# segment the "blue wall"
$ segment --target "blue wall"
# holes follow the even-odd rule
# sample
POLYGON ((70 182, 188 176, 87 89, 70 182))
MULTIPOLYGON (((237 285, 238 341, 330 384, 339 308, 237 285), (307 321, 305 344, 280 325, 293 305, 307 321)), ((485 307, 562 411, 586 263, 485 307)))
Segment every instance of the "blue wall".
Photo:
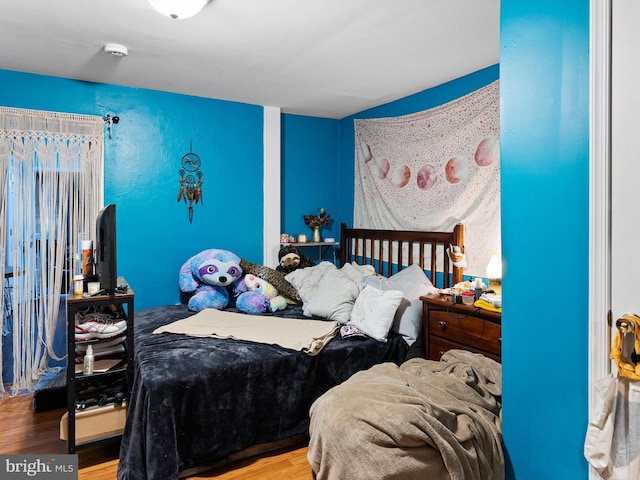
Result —
POLYGON ((139 89, 75 81, 0 70, 0 104, 13 107, 97 115, 118 115, 120 123, 113 126, 111 139, 105 137, 105 203, 117 204, 118 274, 127 278, 136 293, 136 309, 179 302, 178 271, 183 262, 206 247, 228 249, 249 260, 260 263, 262 259, 263 108, 258 106, 139 89), (190 141, 202 162, 203 182, 203 204, 194 206, 193 223, 189 223, 186 204, 177 202, 181 158, 190 151, 190 141))
MULTIPOLYGON (((263 169, 262 107, 148 90, 85 82, 0 70, 0 105, 103 116, 107 114, 120 116, 120 122, 112 128, 111 138, 105 138, 105 203, 117 204, 118 254, 118 274, 126 277, 136 292, 136 310, 180 302, 176 273, 187 258, 206 248, 225 248, 251 261, 262 263, 262 187, 263 169), (180 161, 189 150, 191 141, 202 162, 204 204, 194 206, 193 223, 189 223, 186 204, 177 202, 180 161)), ((282 162, 281 185, 282 231, 291 234, 312 233, 302 220, 303 214, 316 213, 322 206, 332 215, 333 223, 322 231, 323 236, 339 237, 340 221, 352 225, 354 181, 353 119, 403 115, 442 104, 471 92, 497 79, 498 67, 494 66, 455 81, 340 120, 282 114, 282 162)), ((331 259, 332 250, 326 249, 324 259, 331 259)), ((304 252, 316 259, 316 250, 304 252)))
MULTIPOLYGON (((282 172, 281 187, 282 231, 291 235, 305 233, 310 239, 312 230, 304 224, 303 214, 318 214, 320 208, 324 208, 333 218, 340 207, 340 184, 336 179, 340 164, 339 140, 340 136, 340 124, 338 120, 326 119, 314 117, 283 114, 282 119, 282 172)), ((340 231, 339 222, 334 221, 322 229, 323 238, 332 237, 339 239, 340 231)), ((303 251, 307 255, 318 261, 316 249, 303 251)))
POLYGON ((523 480, 567 480, 588 478, 587 464, 583 457, 584 438, 588 421, 587 388, 588 354, 589 188, 589 0, 541 0, 535 1, 501 0, 501 175, 502 249, 504 260, 503 297, 503 405, 504 439, 511 464, 508 478, 523 480), (534 296, 538 290, 545 293, 544 302, 534 296))

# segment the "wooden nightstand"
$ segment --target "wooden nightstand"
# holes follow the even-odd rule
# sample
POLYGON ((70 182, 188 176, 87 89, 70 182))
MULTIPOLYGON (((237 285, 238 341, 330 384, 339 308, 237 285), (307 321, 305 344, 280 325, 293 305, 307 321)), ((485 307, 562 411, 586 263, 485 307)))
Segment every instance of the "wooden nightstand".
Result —
POLYGON ((497 361, 501 361, 501 313, 481 309, 472 305, 452 304, 450 296, 440 295, 419 297, 423 302, 423 331, 426 355, 426 359, 437 360, 449 349, 462 349, 483 354, 497 361))

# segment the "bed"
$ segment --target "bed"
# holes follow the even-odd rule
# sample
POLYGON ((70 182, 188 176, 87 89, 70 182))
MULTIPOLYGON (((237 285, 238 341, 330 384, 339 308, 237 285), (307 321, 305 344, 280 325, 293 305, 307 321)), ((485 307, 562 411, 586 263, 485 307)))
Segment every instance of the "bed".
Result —
MULTIPOLYGON (((415 287, 414 280, 419 273, 433 280, 438 287, 446 288, 462 279, 462 271, 448 259, 445 250, 454 244, 463 249, 463 225, 458 225, 450 232, 407 232, 348 228, 342 223, 340 242, 340 265, 334 266, 322 261, 318 266, 297 270, 286 277, 301 294, 302 302, 271 315, 293 322, 310 321, 337 321, 344 318, 345 301, 326 315, 321 315, 327 304, 345 292, 334 293, 337 279, 344 282, 345 273, 369 269, 375 272, 366 276, 372 285, 387 292, 406 286, 406 297, 401 298, 384 340, 358 335, 350 337, 338 334, 324 345, 320 352, 312 355, 278 345, 231 339, 198 337, 169 333, 153 334, 160 328, 195 316, 184 305, 163 306, 136 312, 134 336, 135 372, 121 448, 118 469, 118 480, 158 479, 167 480, 193 475, 200 471, 245 456, 266 452, 294 442, 302 442, 308 439, 309 409, 313 402, 357 372, 385 363, 400 365, 407 357, 412 339, 421 337, 415 331, 415 315, 422 311, 418 296, 425 292, 415 287), (312 282, 313 273, 322 269, 327 272, 312 282), (407 318, 412 318, 411 329, 404 326, 407 318), (321 292, 326 295, 321 301, 315 299, 321 292)), ((419 288, 434 288, 428 280, 419 288)), ((358 298, 351 298, 351 307, 355 308, 358 298)))
POLYGON ((358 372, 317 399, 310 408, 309 442, 307 456, 316 480, 362 480, 381 479, 420 480, 424 478, 503 480, 505 475, 502 445, 502 371, 500 363, 481 354, 453 348, 445 352, 438 361, 421 358, 411 358, 399 365, 387 361, 358 372))

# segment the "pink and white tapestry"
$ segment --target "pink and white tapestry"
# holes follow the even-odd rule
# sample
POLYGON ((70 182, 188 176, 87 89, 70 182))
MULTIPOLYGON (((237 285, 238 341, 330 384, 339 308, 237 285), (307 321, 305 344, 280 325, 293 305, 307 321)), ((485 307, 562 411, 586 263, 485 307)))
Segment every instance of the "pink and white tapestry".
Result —
POLYGON ((354 226, 358 228, 433 231, 450 231, 457 222, 465 224, 465 250, 467 262, 466 275, 486 277, 486 267, 492 254, 500 253, 499 81, 487 86, 446 104, 414 114, 398 117, 355 120, 355 195, 354 226))

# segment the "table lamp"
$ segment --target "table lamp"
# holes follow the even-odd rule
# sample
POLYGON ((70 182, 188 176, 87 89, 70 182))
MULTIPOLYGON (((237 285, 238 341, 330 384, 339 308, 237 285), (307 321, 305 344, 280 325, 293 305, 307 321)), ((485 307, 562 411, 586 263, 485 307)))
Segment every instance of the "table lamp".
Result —
POLYGON ((501 295, 501 288, 502 266, 501 260, 499 255, 495 254, 491 256, 491 257, 486 269, 486 273, 488 278, 489 289, 494 290, 496 295, 501 295))

